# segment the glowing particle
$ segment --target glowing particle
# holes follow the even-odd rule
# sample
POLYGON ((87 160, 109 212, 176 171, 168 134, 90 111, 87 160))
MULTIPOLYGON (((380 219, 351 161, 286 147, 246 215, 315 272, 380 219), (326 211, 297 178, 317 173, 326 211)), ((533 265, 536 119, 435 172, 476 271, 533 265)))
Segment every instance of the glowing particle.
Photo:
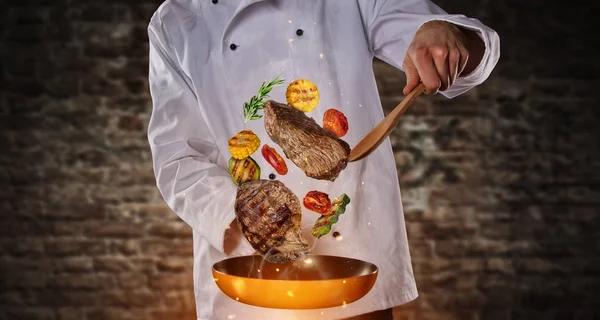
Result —
POLYGON ((346 282, 346 280, 343 280, 344 285, 346 282))
POLYGON ((231 229, 231 226, 227 226, 226 229, 229 229, 227 230, 231 229))
POLYGON ((219 279, 218 278, 214 278, 214 281, 217 282, 218 282, 219 279))
POLYGON ((342 306, 342 308, 345 308, 347 305, 346 301, 343 301, 342 306))
POLYGON ((313 260, 312 262, 312 259, 308 258, 304 260, 305 264, 312 264, 313 260))
POLYGON ((361 184, 364 185, 365 183, 363 180, 361 184))
POLYGON ((293 297, 294 297, 294 293, 292 291, 288 291, 287 294, 288 296, 293 297))
POLYGON ((260 269, 258 269, 256 270, 260 273, 261 272, 260 269))
POLYGON ((287 21, 291 24, 293 22, 290 20, 287 21))
POLYGON ((368 225, 371 225, 370 221, 369 223, 368 221, 368 225))
POLYGON ((294 41, 295 40, 291 38, 288 40, 290 43, 294 41))
POLYGON ((239 297, 234 298, 237 300, 235 301, 239 301, 239 297))
POLYGON ((279 268, 276 268, 276 272, 279 272, 279 268))
POLYGON ((322 311, 321 314, 322 315, 325 313, 322 311))
POLYGON ((338 242, 339 241, 343 240, 343 237, 344 236, 340 235, 335 238, 338 242))
POLYGON ((371 207, 369 205, 368 210, 371 210, 371 207))
POLYGON ((321 53, 319 54, 320 58, 323 58, 325 56, 323 55, 325 54, 321 53))
POLYGON ((358 106, 362 108, 362 104, 358 104, 360 105, 358 106))

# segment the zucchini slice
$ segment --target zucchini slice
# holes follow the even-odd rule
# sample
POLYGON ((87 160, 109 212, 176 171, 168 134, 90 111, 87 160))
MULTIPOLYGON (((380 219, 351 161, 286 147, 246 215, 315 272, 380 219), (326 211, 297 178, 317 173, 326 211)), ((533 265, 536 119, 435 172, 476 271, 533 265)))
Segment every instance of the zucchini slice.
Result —
POLYGON ((234 183, 239 186, 245 182, 260 179, 261 169, 254 159, 248 157, 241 159, 236 159, 232 157, 229 161, 228 171, 231 176, 234 183))
POLYGON ((322 237, 330 232, 332 227, 338 220, 340 215, 344 213, 346 209, 346 207, 350 202, 350 198, 346 194, 342 194, 341 196, 335 199, 332 203, 330 214, 324 215, 318 218, 315 223, 312 229, 312 235, 318 238, 322 237))

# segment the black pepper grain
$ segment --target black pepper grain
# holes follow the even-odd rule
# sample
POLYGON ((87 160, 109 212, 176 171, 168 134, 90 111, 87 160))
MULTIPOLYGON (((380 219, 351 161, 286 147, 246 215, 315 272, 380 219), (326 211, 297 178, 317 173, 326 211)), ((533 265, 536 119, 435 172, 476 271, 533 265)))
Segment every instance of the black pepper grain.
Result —
POLYGON ((336 238, 340 236, 340 233, 337 231, 336 231, 333 233, 333 237, 336 238))
POLYGON ((273 180, 274 179, 276 178, 276 175, 272 173, 269 175, 269 179, 273 180))

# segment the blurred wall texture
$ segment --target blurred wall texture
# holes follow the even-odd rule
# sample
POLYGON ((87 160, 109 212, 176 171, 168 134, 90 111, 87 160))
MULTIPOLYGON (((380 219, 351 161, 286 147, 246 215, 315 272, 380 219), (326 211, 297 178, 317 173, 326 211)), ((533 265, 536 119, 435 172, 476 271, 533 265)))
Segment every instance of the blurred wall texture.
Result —
MULTIPOLYGON (((421 296, 415 302, 395 309, 396 319, 597 319, 600 315, 600 149, 600 104, 598 75, 600 68, 597 51, 599 37, 590 26, 600 9, 597 3, 586 7, 543 1, 436 1, 448 11, 476 17, 500 32, 503 57, 488 82, 451 101, 442 97, 423 97, 409 112, 391 138, 395 147, 414 268, 421 296)), ((147 83, 147 22, 161 1, 36 0, 0 3, 0 256, 0 319, 90 320, 111 319, 195 319, 191 276, 192 248, 190 228, 166 207, 156 188, 145 131, 152 108, 147 83)), ((379 62, 375 66, 382 100, 388 112, 402 99, 401 90, 405 81, 403 73, 379 62)))

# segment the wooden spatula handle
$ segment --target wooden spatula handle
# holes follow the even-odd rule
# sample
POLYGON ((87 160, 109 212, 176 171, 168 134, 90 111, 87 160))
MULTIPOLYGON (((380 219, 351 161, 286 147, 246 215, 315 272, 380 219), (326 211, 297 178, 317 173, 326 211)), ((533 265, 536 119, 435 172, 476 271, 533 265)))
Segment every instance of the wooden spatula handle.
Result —
POLYGON ((359 160, 365 157, 375 150, 389 135, 395 127, 403 114, 417 97, 424 92, 426 88, 422 82, 417 87, 410 92, 393 110, 352 149, 350 153, 349 160, 350 162, 359 160))

